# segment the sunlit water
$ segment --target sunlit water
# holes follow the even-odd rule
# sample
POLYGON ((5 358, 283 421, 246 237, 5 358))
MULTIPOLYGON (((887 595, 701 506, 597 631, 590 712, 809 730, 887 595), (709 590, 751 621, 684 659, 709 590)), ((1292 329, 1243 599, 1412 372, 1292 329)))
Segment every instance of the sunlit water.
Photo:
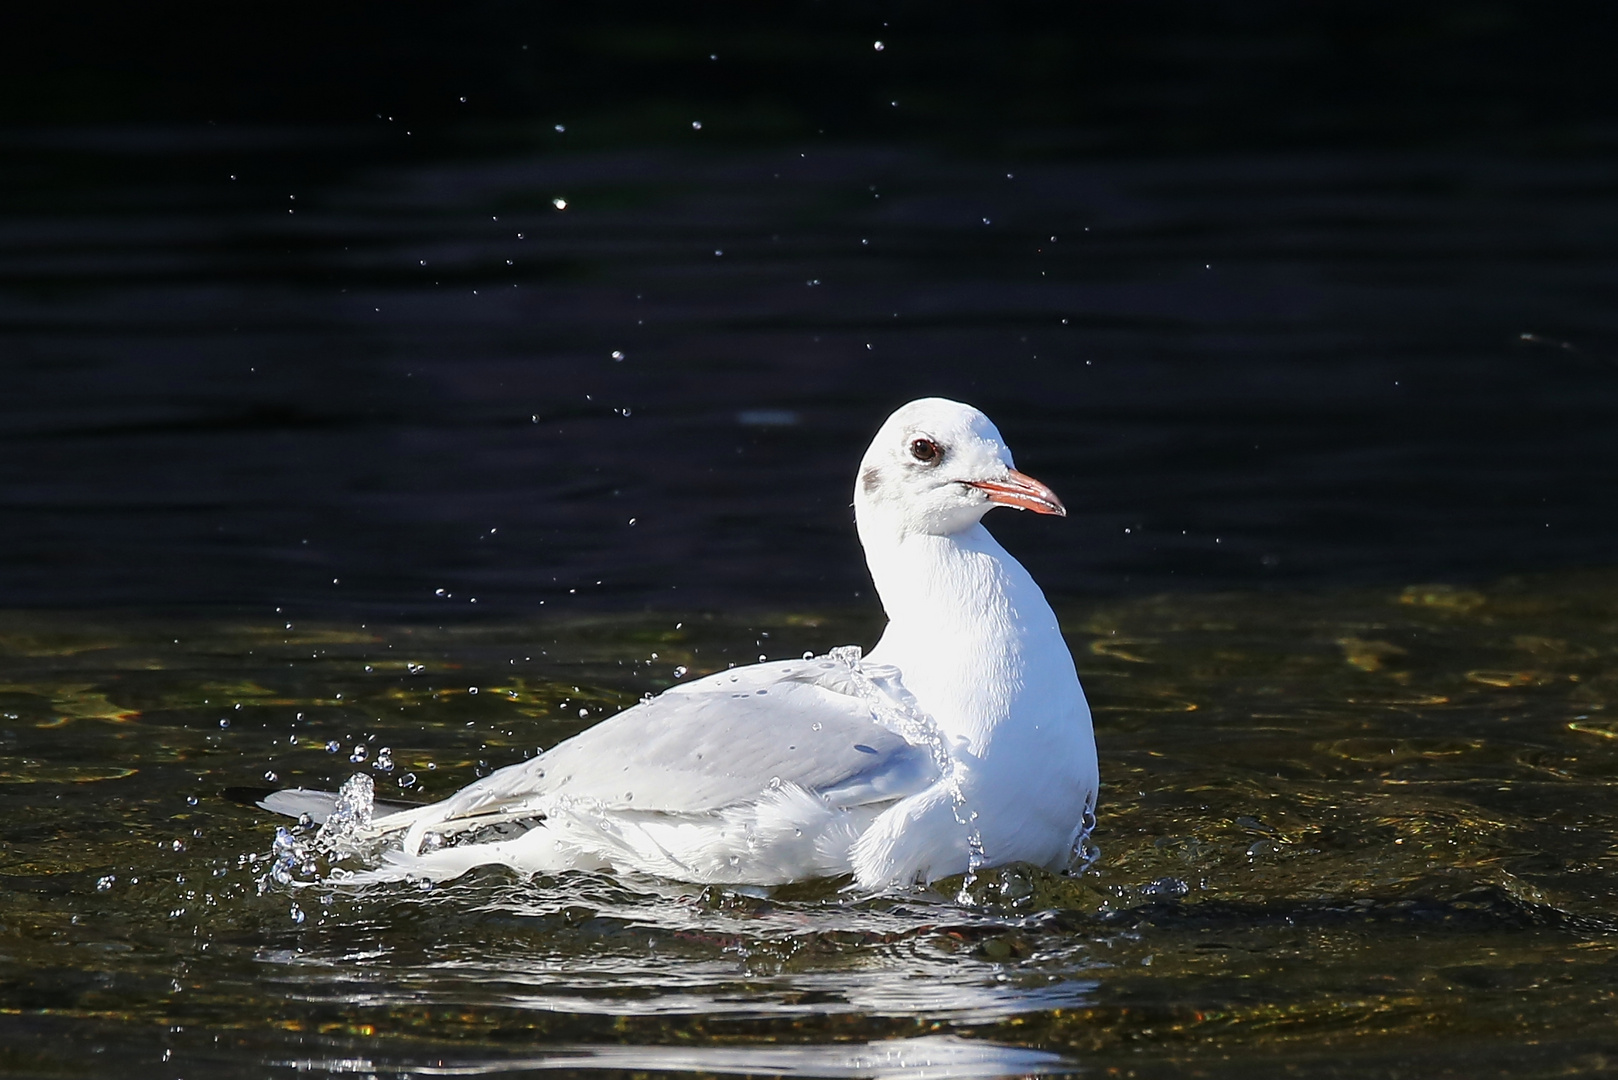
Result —
POLYGON ((1229 1075, 1303 1067, 1317 1075, 1536 1075, 1610 1067, 1618 996, 1618 716, 1618 577, 1597 575, 1499 584, 1476 591, 1434 586, 1334 594, 1179 597, 1066 605, 1062 616, 1096 713, 1104 786, 1094 868, 1074 880, 1022 869, 984 872, 962 905, 955 880, 914 895, 852 901, 832 882, 761 894, 583 874, 527 880, 489 869, 441 886, 287 887, 267 879, 275 821, 220 796, 229 785, 333 785, 364 769, 382 796, 432 798, 563 738, 687 673, 872 638, 867 614, 800 612, 742 621, 668 614, 438 627, 11 614, 0 622, 0 1073, 57 1075, 109 1070, 148 1076, 460 1075, 570 1069, 934 1077, 1077 1070, 1098 1075, 1229 1075))

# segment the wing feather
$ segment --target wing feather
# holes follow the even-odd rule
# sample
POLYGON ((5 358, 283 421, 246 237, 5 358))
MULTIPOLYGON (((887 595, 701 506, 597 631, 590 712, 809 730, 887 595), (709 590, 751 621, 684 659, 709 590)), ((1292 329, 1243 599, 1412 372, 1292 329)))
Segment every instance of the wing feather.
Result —
POLYGON ((930 753, 878 721, 882 701, 872 702, 846 664, 821 659, 759 664, 718 673, 671 689, 611 718, 531 760, 499 770, 437 804, 391 816, 376 823, 387 831, 409 826, 408 851, 427 829, 470 827, 492 819, 537 814, 560 799, 608 810, 679 815, 706 815, 758 800, 767 790, 791 784, 842 808, 892 801, 922 790, 939 777, 930 753))

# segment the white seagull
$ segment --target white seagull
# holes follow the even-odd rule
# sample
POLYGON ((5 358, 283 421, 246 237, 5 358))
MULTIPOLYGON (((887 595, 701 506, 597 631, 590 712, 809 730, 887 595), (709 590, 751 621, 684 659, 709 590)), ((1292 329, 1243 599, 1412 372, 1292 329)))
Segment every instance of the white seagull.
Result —
POLYGON ((577 869, 640 873, 693 882, 760 885, 851 875, 857 889, 877 891, 1020 861, 1060 870, 1068 866, 1093 821, 1099 774, 1089 709, 1054 613, 1030 575, 980 524, 995 505, 1066 516, 1050 488, 1017 470, 997 430, 981 410, 933 397, 911 402, 888 417, 862 459, 853 497, 857 529, 889 623, 869 656, 852 645, 815 659, 769 662, 717 672, 635 705, 530 760, 501 769, 439 802, 409 809, 371 803, 371 781, 359 774, 338 794, 293 789, 266 796, 261 807, 325 823, 318 838, 329 852, 366 854, 379 861, 366 878, 444 880, 489 863, 531 874, 577 869))

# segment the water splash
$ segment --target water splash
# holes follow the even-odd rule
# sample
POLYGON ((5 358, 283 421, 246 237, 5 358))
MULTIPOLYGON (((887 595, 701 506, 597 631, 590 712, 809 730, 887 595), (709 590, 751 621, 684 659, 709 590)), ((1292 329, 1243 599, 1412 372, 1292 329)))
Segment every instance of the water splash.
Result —
POLYGON ((285 827, 278 827, 273 843, 269 869, 258 881, 258 891, 262 895, 271 884, 286 886, 311 883, 318 878, 318 870, 315 859, 315 854, 300 838, 298 834, 301 830, 290 830, 285 827))
POLYGON ((913 698, 896 683, 897 670, 866 670, 860 645, 834 647, 823 659, 846 667, 856 695, 869 706, 876 721, 911 743, 927 750, 951 798, 953 816, 964 830, 967 855, 967 869, 956 902, 965 905, 973 903, 970 891, 987 859, 976 810, 972 809, 964 787, 965 773, 960 761, 951 753, 945 734, 932 717, 914 706, 913 698))
POLYGON ((944 734, 932 717, 914 707, 913 700, 893 681, 897 670, 880 667, 869 671, 863 662, 863 650, 857 644, 833 648, 820 660, 833 662, 845 668, 855 695, 869 707, 877 723, 899 735, 908 742, 925 748, 942 776, 948 776, 957 769, 957 763, 949 750, 944 734))
POLYGON ((970 906, 974 902, 971 891, 977 880, 979 871, 986 862, 986 858, 980 830, 977 824, 978 813, 968 808, 957 778, 952 778, 950 789, 956 820, 965 827, 968 853, 968 866, 956 899, 957 905, 970 906))
POLYGON ((1101 848, 1090 839, 1097 823, 1094 795, 1086 804, 1081 820, 1080 828, 1073 842, 1069 857, 1068 863, 1063 872, 1070 877, 1080 876, 1096 864, 1101 856, 1101 848))
POLYGON ((370 839, 374 809, 374 782, 368 774, 355 773, 339 789, 334 809, 316 835, 315 841, 318 846, 337 855, 356 853, 360 848, 361 842, 370 839))

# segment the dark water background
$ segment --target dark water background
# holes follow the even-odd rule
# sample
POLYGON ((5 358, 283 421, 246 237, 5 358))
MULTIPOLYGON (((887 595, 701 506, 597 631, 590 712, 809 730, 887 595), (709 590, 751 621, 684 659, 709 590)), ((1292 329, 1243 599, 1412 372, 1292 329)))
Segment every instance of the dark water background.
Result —
POLYGON ((1154 1077, 1609 1076, 1618 1060, 1618 681, 1618 439, 1618 115, 1610 12, 1594 3, 1152 3, 1117 4, 598 3, 9 5, 0 11, 0 924, 0 1076, 184 1077, 736 1074, 937 1079, 1040 1073, 1154 1077), (362 769, 394 796, 443 795, 690 673, 872 638, 878 626, 847 507, 856 459, 894 405, 934 392, 978 403, 1073 512, 1066 522, 1002 512, 989 521, 1053 596, 1095 711, 1103 780, 1098 863, 1072 879, 1015 868, 934 891, 857 901, 822 882, 766 896, 588 874, 533 881, 489 871, 431 890, 290 888, 267 877, 272 822, 220 796, 232 784, 333 784, 362 769))
POLYGON ((45 606, 293 605, 298 612, 445 616, 472 597, 507 610, 852 603, 865 582, 847 510, 853 465, 882 416, 915 395, 953 394, 991 412, 1027 470, 1053 484, 1075 512, 1065 525, 1004 519, 997 527, 1057 595, 1451 579, 1608 562, 1618 516, 1611 417, 1618 399, 1618 142, 1598 7, 1480 3, 1318 6, 1162 4, 1051 6, 714 5, 676 14, 633 5, 356 5, 343 10, 56 7, 4 15, 0 158, 0 605, 45 606))

